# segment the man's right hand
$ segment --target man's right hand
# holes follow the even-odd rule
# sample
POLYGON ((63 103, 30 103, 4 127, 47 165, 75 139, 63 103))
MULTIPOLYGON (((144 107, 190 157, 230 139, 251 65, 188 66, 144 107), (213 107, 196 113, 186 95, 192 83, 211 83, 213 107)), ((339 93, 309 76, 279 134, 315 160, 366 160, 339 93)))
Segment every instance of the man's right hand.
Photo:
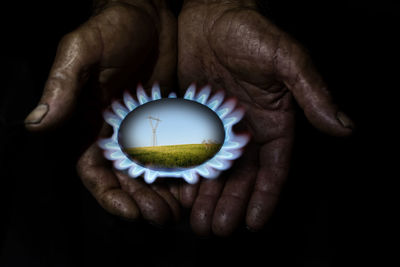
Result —
MULTIPOLYGON (((142 82, 145 88, 157 81, 163 90, 171 89, 175 73, 176 59, 176 20, 167 8, 164 0, 127 0, 125 1, 102 1, 102 5, 90 19, 76 30, 66 35, 61 41, 42 96, 37 107, 28 116, 25 121, 26 128, 31 131, 44 131, 52 129, 64 123, 72 113, 76 112, 78 102, 84 105, 83 113, 78 116, 86 119, 87 131, 99 131, 103 120, 101 114, 104 108, 110 105, 112 98, 121 98, 123 90, 136 88, 138 82, 142 82), (89 78, 95 82, 94 88, 83 87, 89 78), (82 99, 82 90, 91 90, 88 98, 82 99)), ((149 186, 140 180, 131 179, 113 169, 110 163, 104 159, 102 151, 97 145, 94 139, 92 144, 82 155, 77 165, 78 173, 85 185, 100 204, 111 213, 129 219, 135 219, 141 216, 156 224, 165 224, 168 220, 179 217, 179 205, 168 188, 160 185, 149 186)), ((103 125, 102 134, 109 134, 107 127, 103 125)))

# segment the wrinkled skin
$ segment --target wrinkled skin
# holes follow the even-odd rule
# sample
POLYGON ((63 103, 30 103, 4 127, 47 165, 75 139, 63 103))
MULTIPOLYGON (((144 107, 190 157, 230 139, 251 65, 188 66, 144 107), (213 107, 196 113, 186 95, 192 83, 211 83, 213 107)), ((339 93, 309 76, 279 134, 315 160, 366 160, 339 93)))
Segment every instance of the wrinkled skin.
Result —
POLYGON ((293 100, 297 101, 308 119, 315 127, 331 135, 346 136, 352 132, 352 122, 334 105, 323 81, 314 68, 304 49, 294 40, 258 13, 254 1, 228 1, 193 0, 186 1, 178 20, 178 74, 180 87, 183 91, 194 80, 199 86, 210 84, 214 90, 224 90, 228 96, 235 97, 247 112, 239 128, 250 133, 253 141, 247 146, 245 153, 235 164, 231 170, 218 179, 210 181, 204 180, 198 185, 185 187, 182 201, 187 206, 193 205, 191 216, 191 226, 198 235, 208 235, 212 233, 225 236, 230 234, 245 220, 247 226, 255 231, 261 229, 271 215, 277 202, 280 191, 288 173, 294 131, 294 119, 293 100))
MULTIPOLYGON (((202 180, 198 185, 159 183, 150 186, 137 179, 131 179, 113 169, 95 142, 83 153, 77 165, 77 171, 84 184, 100 204, 111 213, 124 218, 133 220, 141 217, 155 224, 161 225, 179 217, 180 205, 191 209, 191 224, 194 232, 200 235, 230 235, 244 220, 249 228, 256 230, 261 229, 271 214, 288 171, 294 128, 293 97, 303 109, 310 122, 319 129, 332 135, 345 136, 351 133, 352 123, 332 102, 324 83, 316 72, 303 48, 257 12, 253 1, 190 0, 185 2, 178 19, 178 25, 163 0, 123 0, 117 1, 102 1, 94 16, 75 31, 65 36, 61 42, 39 105, 26 119, 26 129, 33 131, 44 131, 55 128, 67 120, 76 109, 78 101, 92 101, 89 115, 92 120, 102 122, 101 111, 110 104, 112 98, 121 98, 123 88, 135 88, 138 81, 149 87, 157 80, 165 91, 172 88, 177 66, 180 89, 184 91, 190 83, 196 82, 198 86, 209 84, 216 90, 224 90, 227 96, 235 96, 246 111, 246 115, 237 129, 251 134, 252 140, 241 157, 230 170, 214 181, 202 180), (94 89, 89 100, 81 98, 82 87, 89 78, 94 81, 94 89)), ((103 125, 99 136, 110 136, 110 129, 103 125)))
MULTIPOLYGON (((149 88, 157 80, 164 92, 170 90, 174 82, 176 70, 176 19, 166 7, 163 0, 133 0, 129 1, 101 1, 95 15, 73 32, 66 35, 61 41, 38 107, 27 118, 25 122, 28 130, 35 131, 44 131, 55 128, 64 122, 77 108, 78 98, 89 114, 80 114, 80 117, 87 118, 88 131, 94 128, 99 131, 95 126, 103 121, 101 114, 104 108, 111 104, 111 100, 121 98, 123 90, 136 87, 138 82, 149 88), (92 88, 81 88, 89 78, 93 81, 92 88), (82 100, 83 90, 93 90, 88 98, 82 100)), ((138 179, 132 179, 113 169, 109 161, 104 158, 102 151, 92 139, 93 144, 83 153, 77 165, 77 171, 84 184, 103 208, 111 213, 129 220, 133 220, 141 217, 157 225, 162 225, 172 219, 178 220, 179 215, 179 203, 170 192, 168 185, 156 185, 150 186, 138 179)), ((103 125, 100 136, 111 136, 110 127, 103 125)))

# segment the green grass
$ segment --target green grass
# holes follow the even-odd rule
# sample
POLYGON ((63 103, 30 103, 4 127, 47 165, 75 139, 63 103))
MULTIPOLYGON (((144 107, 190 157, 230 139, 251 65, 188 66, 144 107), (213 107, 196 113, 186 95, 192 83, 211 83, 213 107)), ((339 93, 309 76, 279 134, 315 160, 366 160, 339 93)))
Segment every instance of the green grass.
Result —
POLYGON ((124 151, 131 156, 131 158, 140 164, 147 167, 164 168, 186 168, 199 165, 211 158, 218 152, 221 147, 221 144, 210 144, 208 148, 203 144, 187 144, 183 145, 173 145, 163 146, 147 147, 129 148, 124 151))

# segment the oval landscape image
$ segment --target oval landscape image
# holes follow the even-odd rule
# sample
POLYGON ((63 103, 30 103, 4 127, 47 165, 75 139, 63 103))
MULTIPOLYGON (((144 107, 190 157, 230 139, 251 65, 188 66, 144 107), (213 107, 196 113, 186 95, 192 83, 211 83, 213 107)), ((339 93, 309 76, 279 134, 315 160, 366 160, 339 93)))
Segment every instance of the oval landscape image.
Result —
POLYGON ((225 139, 225 133, 223 124, 217 114, 206 106, 193 101, 183 99, 171 98, 167 98, 146 103, 135 109, 129 113, 121 124, 118 134, 118 140, 122 150, 130 159, 140 165, 151 169, 160 170, 182 169, 194 167, 202 164, 213 157, 221 148, 225 139))

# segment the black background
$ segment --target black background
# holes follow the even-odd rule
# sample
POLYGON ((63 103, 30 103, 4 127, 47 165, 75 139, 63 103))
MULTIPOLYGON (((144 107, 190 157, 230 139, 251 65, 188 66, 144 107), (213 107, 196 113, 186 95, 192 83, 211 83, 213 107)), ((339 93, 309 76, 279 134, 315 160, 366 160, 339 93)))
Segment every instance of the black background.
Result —
POLYGON ((76 151, 72 149, 85 127, 64 128, 50 134, 40 135, 30 134, 23 130, 22 121, 38 101, 60 38, 86 20, 90 14, 91 1, 27 1, 2 4, 1 33, 1 64, 2 85, 0 89, 0 226, 0 266, 120 266, 228 266, 236 264, 250 266, 357 266, 372 260, 384 261, 388 254, 379 255, 374 248, 382 246, 375 238, 392 234, 378 223, 386 220, 385 212, 390 201, 390 193, 380 194, 389 188, 388 180, 395 177, 388 168, 397 157, 388 158, 388 153, 394 146, 394 136, 390 128, 396 121, 396 92, 399 88, 396 76, 398 69, 395 37, 398 33, 399 4, 394 1, 292 1, 272 0, 265 6, 265 14, 283 29, 291 34, 305 45, 330 88, 336 101, 355 121, 357 129, 353 136, 345 139, 329 137, 312 128, 299 111, 293 160, 289 178, 274 216, 262 232, 253 234, 242 227, 232 237, 201 239, 193 236, 186 220, 177 226, 158 229, 143 222, 131 223, 120 220, 102 210, 81 183, 75 172, 76 151))

